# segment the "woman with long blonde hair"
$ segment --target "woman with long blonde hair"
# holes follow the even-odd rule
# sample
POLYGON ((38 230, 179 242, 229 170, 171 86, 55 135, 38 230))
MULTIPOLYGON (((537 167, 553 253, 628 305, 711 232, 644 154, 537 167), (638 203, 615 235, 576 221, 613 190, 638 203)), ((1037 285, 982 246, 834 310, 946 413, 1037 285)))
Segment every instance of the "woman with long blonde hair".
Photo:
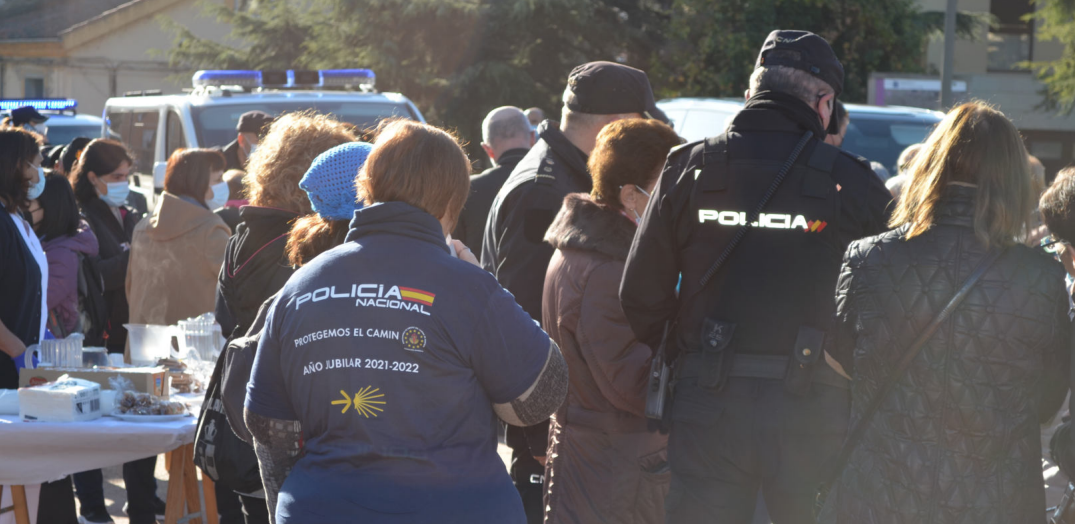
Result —
POLYGON ((910 167, 910 180, 891 220, 892 231, 850 244, 836 290, 836 331, 828 350, 853 377, 851 428, 857 428, 875 397, 881 399, 875 415, 869 418, 828 500, 820 522, 861 524, 904 522, 999 524, 1041 521, 1044 506, 1039 425, 1057 411, 1066 393, 1070 358, 1068 304, 1063 268, 1046 254, 1018 243, 1034 205, 1027 153, 1017 129, 1001 112, 975 101, 953 109, 932 133, 910 167), (904 373, 895 374, 901 358, 979 266, 989 268, 923 345, 904 373), (891 376, 899 377, 887 395, 877 396, 891 376), (990 266, 982 262, 999 255, 990 266))

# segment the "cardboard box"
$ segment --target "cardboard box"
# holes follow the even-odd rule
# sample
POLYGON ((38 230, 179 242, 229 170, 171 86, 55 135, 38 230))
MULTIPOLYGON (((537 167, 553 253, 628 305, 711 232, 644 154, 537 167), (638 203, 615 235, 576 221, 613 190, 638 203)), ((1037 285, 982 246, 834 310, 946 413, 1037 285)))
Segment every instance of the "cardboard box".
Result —
POLYGON ((167 399, 169 390, 166 367, 142 367, 140 368, 97 368, 93 369, 85 368, 48 368, 26 369, 20 370, 19 387, 34 386, 54 381, 61 376, 66 374, 73 378, 83 379, 100 384, 102 389, 113 389, 108 379, 118 375, 126 378, 133 383, 135 391, 153 394, 163 399, 167 399))

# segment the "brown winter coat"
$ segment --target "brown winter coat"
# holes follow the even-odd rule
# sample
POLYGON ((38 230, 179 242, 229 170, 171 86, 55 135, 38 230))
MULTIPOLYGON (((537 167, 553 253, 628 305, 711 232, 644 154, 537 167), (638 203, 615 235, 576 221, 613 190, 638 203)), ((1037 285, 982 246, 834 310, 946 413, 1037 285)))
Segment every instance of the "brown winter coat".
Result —
POLYGON ((216 285, 230 231, 221 218, 205 207, 165 192, 152 215, 143 219, 134 229, 126 286, 127 297, 130 307, 130 323, 170 325, 180 320, 214 311, 216 285))
POLYGON ((655 523, 664 522, 664 502, 669 480, 665 436, 648 431, 644 413, 645 391, 652 350, 635 339, 617 299, 619 286, 636 225, 618 211, 595 204, 586 194, 570 194, 544 239, 557 249, 548 267, 543 296, 543 325, 560 347, 570 371, 569 396, 551 422, 546 479, 546 523, 655 523))

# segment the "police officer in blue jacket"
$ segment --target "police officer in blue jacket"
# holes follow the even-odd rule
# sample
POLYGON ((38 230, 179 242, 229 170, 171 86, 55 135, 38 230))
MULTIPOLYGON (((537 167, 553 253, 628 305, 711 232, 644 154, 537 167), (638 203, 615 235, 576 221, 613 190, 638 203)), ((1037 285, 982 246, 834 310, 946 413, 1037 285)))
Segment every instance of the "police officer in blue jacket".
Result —
POLYGON ((843 69, 826 40, 805 31, 773 31, 765 41, 751 79, 747 103, 724 134, 672 151, 632 247, 621 286, 622 307, 637 337, 654 348, 661 346, 665 325, 674 326, 665 349, 675 359, 669 459, 673 475, 665 513, 670 524, 701 522, 750 523, 759 489, 775 524, 813 522, 813 505, 826 461, 838 452, 847 428, 849 408, 848 381, 831 368, 822 356, 825 333, 834 311, 833 292, 844 250, 852 240, 882 232, 886 228, 889 194, 865 162, 824 142, 834 103, 843 88, 843 69), (714 273, 714 263, 739 234, 740 240, 714 273), (766 194, 776 187, 768 203, 755 215, 766 194), (773 184, 787 162, 783 182, 773 184))

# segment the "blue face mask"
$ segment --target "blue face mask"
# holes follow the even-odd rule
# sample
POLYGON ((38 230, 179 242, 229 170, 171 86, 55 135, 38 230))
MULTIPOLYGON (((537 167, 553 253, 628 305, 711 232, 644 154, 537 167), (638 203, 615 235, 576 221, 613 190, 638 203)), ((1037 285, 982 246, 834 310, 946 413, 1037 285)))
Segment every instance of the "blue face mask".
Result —
POLYGON ((127 182, 114 182, 105 184, 108 192, 100 197, 112 207, 119 207, 125 204, 130 191, 129 186, 127 182))
POLYGON ((33 200, 38 198, 43 193, 45 186, 45 174, 42 167, 38 166, 37 168, 37 182, 30 187, 28 193, 28 199, 33 200))
POLYGON ((207 207, 211 210, 215 210, 224 207, 228 200, 229 196, 229 188, 226 182, 221 182, 212 186, 211 186, 213 197, 205 202, 207 207))

